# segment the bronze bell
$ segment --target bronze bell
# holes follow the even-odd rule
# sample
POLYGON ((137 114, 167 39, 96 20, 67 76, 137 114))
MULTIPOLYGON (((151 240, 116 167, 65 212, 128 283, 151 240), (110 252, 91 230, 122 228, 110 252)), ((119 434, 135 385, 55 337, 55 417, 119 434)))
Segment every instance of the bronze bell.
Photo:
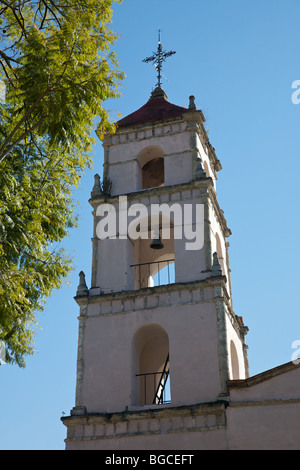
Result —
POLYGON ((158 250, 164 248, 164 246, 159 235, 157 236, 159 237, 155 237, 152 242, 150 246, 150 248, 158 250))

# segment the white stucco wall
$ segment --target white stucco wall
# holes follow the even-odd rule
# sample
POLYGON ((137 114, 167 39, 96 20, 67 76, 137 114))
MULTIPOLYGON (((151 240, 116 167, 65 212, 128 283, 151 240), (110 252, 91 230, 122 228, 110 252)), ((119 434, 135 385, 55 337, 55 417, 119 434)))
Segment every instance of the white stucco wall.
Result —
MULTIPOLYGON (((140 301, 141 309, 138 308, 139 302, 135 301, 135 310, 124 314, 99 315, 99 308, 97 304, 89 306, 89 315, 85 322, 83 350, 83 361, 85 365, 83 381, 81 402, 87 407, 87 412, 101 412, 122 411, 127 407, 132 410, 132 385, 134 372, 132 354, 132 342, 137 331, 143 326, 154 324, 160 325, 166 332, 169 338, 170 358, 170 376, 172 405, 182 405, 216 400, 220 391, 220 383, 217 344, 218 340, 216 326, 216 311, 213 303, 190 304, 180 305, 176 302, 171 306, 143 309, 144 303, 142 297, 140 301)), ((121 308, 116 301, 115 309, 121 308)), ((157 302, 154 295, 153 302, 157 302)))
POLYGON ((164 156, 165 162, 165 185, 179 184, 192 180, 192 162, 190 140, 190 134, 186 127, 186 122, 180 122, 179 124, 157 125, 150 129, 145 128, 142 132, 127 132, 125 137, 124 131, 119 131, 116 135, 112 136, 110 145, 105 144, 106 152, 106 158, 105 167, 108 176, 112 182, 112 195, 121 194, 126 194, 130 192, 141 190, 141 184, 139 160, 139 155, 147 148, 158 147, 164 156))

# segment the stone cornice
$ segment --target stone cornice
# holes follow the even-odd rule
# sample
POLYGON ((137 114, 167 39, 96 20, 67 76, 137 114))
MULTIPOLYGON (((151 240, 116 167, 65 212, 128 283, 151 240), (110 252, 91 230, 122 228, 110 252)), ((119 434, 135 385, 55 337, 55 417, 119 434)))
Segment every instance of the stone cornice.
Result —
POLYGON ((193 110, 187 112, 182 115, 177 117, 173 117, 169 119, 159 120, 147 123, 138 124, 128 127, 116 128, 115 134, 106 134, 102 141, 103 147, 107 147, 118 144, 118 145, 125 144, 132 140, 136 141, 160 137, 164 137, 166 133, 158 134, 156 133, 155 129, 161 127, 168 126, 172 127, 172 124, 177 124, 186 123, 185 127, 176 130, 168 129, 168 136, 184 132, 190 131, 194 129, 198 134, 200 141, 208 156, 212 164, 213 172, 221 171, 222 167, 220 160, 217 158, 214 147, 210 143, 207 132, 204 125, 205 119, 202 110, 193 110), (127 136, 123 142, 121 136, 127 136), (114 136, 118 141, 113 143, 114 136), (151 130, 151 135, 146 132, 151 130))
POLYGON ((194 416, 199 414, 204 415, 209 415, 217 413, 223 413, 228 405, 228 401, 218 400, 219 401, 179 406, 169 405, 157 405, 141 407, 135 407, 138 409, 132 410, 127 410, 123 412, 91 413, 84 412, 82 408, 82 414, 71 413, 71 416, 67 416, 61 417, 61 421, 66 425, 88 424, 115 423, 119 422, 120 420, 151 419, 155 418, 160 419, 174 415, 179 416, 186 416, 190 415, 194 416))
POLYGON ((74 299, 81 308, 80 318, 82 319, 115 315, 125 315, 135 311, 157 308, 164 308, 171 307, 175 305, 188 305, 214 303, 223 303, 226 307, 225 311, 237 333, 241 338, 245 335, 248 329, 233 311, 230 302, 229 296, 226 285, 227 280, 225 276, 205 277, 205 279, 181 283, 176 283, 133 290, 129 290, 107 293, 99 293, 99 288, 91 289, 89 295, 75 296, 74 299), (90 304, 99 304, 99 312, 92 315, 87 315, 87 308, 82 309, 83 306, 87 307, 90 304), (212 288, 213 292, 210 298, 204 298, 204 289, 212 288))
MULTIPOLYGON (((131 140, 144 140, 145 138, 150 139, 153 137, 164 137, 166 134, 157 135, 154 129, 168 125, 186 123, 186 120, 180 116, 168 119, 141 124, 130 127, 121 128, 117 128, 115 134, 107 134, 102 141, 103 148, 116 144, 112 143, 113 137, 125 136, 126 134, 126 139, 122 142, 118 139, 118 144, 126 143, 131 140), (148 132, 146 131, 151 131, 151 135, 140 137, 138 136, 142 131, 144 135, 148 132)), ((182 132, 186 132, 187 130, 185 127, 184 129, 178 130, 178 129, 172 132, 169 132, 168 135, 175 134, 182 132)))
POLYGON ((170 292, 174 292, 201 287, 212 287, 221 286, 225 289, 227 298, 228 296, 225 285, 226 281, 226 276, 218 276, 216 277, 208 277, 204 279, 186 282, 168 284, 164 285, 133 290, 129 290, 107 293, 102 293, 98 295, 83 295, 74 297, 75 301, 80 305, 91 303, 105 302, 113 300, 121 300, 151 295, 156 295, 160 293, 170 292))
MULTIPOLYGON (((162 196, 166 194, 172 194, 177 193, 179 194, 183 191, 202 189, 206 189, 208 196, 212 202, 214 208, 220 222, 224 235, 226 238, 230 236, 231 232, 227 225, 227 222, 223 212, 220 208, 217 197, 212 178, 208 177, 200 180, 193 180, 189 182, 174 185, 152 188, 108 197, 100 196, 94 196, 89 199, 89 202, 94 209, 100 204, 108 202, 112 204, 117 203, 120 196, 127 196, 129 201, 133 201, 138 200, 139 202, 146 197, 150 198, 153 196, 162 196)), ((205 197, 205 193, 204 192, 199 196, 191 196, 193 199, 201 197, 205 197)), ((169 201, 171 204, 176 201, 169 201)))
POLYGON ((200 124, 205 123, 205 118, 201 110, 197 110, 193 111, 189 111, 177 117, 173 117, 163 120, 159 119, 155 121, 148 122, 140 124, 136 124, 131 126, 122 127, 118 128, 117 126, 114 134, 106 134, 103 139, 103 146, 111 145, 110 141, 112 136, 116 135, 127 134, 131 134, 145 129, 151 129, 158 126, 163 126, 167 124, 169 125, 173 123, 185 122, 189 122, 194 121, 200 124))

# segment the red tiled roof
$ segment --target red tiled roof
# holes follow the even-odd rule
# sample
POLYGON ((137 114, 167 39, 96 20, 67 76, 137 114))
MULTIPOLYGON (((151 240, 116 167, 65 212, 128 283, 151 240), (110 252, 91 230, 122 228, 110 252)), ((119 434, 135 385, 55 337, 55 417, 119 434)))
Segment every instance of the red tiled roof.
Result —
POLYGON ((152 93, 150 99, 146 104, 136 111, 123 118, 117 122, 117 127, 129 127, 152 122, 178 117, 185 113, 189 111, 189 109, 172 104, 168 101, 166 95, 162 89, 156 88, 152 93))

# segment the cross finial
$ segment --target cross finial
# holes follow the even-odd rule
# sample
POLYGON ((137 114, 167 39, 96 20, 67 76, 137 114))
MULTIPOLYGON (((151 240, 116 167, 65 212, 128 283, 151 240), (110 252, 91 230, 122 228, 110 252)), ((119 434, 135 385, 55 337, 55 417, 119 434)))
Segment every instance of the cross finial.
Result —
POLYGON ((153 52, 153 55, 144 59, 143 62, 147 63, 150 62, 154 62, 155 68, 157 72, 157 77, 158 81, 156 85, 157 87, 161 88, 161 76, 162 64, 166 59, 168 57, 176 53, 175 51, 168 51, 170 52, 163 51, 161 43, 161 29, 159 29, 158 32, 158 45, 157 52, 153 52))
POLYGON ((160 44, 160 36, 161 30, 159 27, 158 34, 158 41, 160 44))

